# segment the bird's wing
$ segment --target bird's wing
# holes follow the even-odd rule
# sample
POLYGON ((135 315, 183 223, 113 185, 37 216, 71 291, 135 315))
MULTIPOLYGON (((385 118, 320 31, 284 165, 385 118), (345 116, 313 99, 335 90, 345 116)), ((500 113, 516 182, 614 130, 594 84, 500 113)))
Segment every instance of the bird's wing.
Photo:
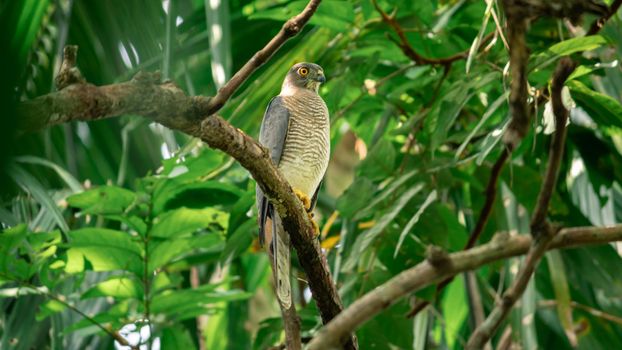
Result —
MULTIPOLYGON (((289 124, 289 112, 282 102, 281 96, 276 96, 270 102, 264 114, 261 126, 259 138, 260 143, 269 149, 273 163, 278 166, 284 147, 289 124)), ((265 225, 270 213, 271 207, 259 186, 256 186, 256 199, 258 208, 259 222, 259 239, 262 246, 265 241, 265 225)))
MULTIPOLYGON (((291 306, 290 259, 289 237, 283 228, 280 218, 259 187, 257 185, 256 193, 259 221, 259 241, 263 245, 266 239, 266 232, 272 239, 268 236, 272 256, 276 283, 277 297, 284 308, 288 310, 291 306)), ((278 96, 272 99, 267 108, 261 126, 259 140, 261 144, 269 149, 273 163, 278 166, 283 152, 289 125, 290 114, 282 102, 282 98, 278 96)))

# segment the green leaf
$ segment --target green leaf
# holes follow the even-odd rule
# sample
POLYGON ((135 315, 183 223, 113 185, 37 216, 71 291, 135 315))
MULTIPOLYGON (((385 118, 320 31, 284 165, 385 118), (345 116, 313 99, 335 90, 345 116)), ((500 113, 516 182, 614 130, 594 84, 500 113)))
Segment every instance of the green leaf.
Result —
POLYGON ((162 330, 161 343, 161 349, 186 349, 191 350, 196 348, 191 336, 187 328, 178 325, 170 328, 165 328, 162 330))
POLYGON ((437 193, 434 189, 428 196, 415 214, 408 222, 404 227, 401 233, 397 244, 394 253, 394 257, 397 255, 404 240, 406 236, 410 231, 414 225, 418 222, 420 217, 428 206, 437 199, 437 193))
POLYGON ((67 307, 62 303, 56 300, 49 300, 44 303, 40 305, 40 309, 36 316, 36 320, 39 322, 56 313, 61 312, 67 307))
POLYGON ((142 285, 138 283, 134 279, 125 277, 112 277, 107 280, 99 283, 81 295, 81 298, 84 299, 98 297, 104 297, 108 296, 118 298, 128 298, 141 299, 143 295, 142 285))
POLYGON ((69 228, 60 209, 48 192, 38 180, 20 167, 15 164, 11 164, 7 169, 9 176, 26 192, 31 194, 41 206, 41 207, 46 209, 47 215, 51 216, 58 226, 63 232, 69 231, 69 228))
MULTIPOLYGON (((309 23, 323 27, 332 29, 338 31, 346 30, 354 20, 354 11, 353 6, 350 2, 344 1, 324 1, 311 19, 309 23)), ((293 1, 282 7, 262 11, 250 16, 249 19, 271 19, 280 21, 284 21, 301 12, 307 4, 307 1, 293 1)))
POLYGON ((204 253, 210 252, 218 255, 222 250, 223 237, 214 233, 210 233, 194 237, 184 238, 178 238, 159 242, 159 241, 150 242, 149 255, 149 270, 152 271, 161 267, 167 264, 171 261, 189 255, 199 249, 204 253))
POLYGON ((342 215, 348 219, 365 207, 374 196, 375 189, 376 189, 372 181, 365 177, 359 177, 352 183, 341 197, 337 201, 337 208, 342 215))
POLYGON ((72 274, 79 273, 84 271, 84 255, 80 251, 73 249, 68 249, 66 253, 67 255, 67 261, 65 265, 65 273, 72 274))
POLYGON ((545 255, 553 288, 555 293, 556 306, 558 317, 570 344, 576 346, 577 344, 577 337, 573 320, 571 302, 571 297, 566 274, 566 268, 560 252, 556 250, 551 250, 545 255))
POLYGON ((466 293, 464 279, 462 275, 459 275, 448 285, 444 294, 441 302, 445 324, 445 337, 447 341, 449 349, 452 349, 457 342, 459 333, 468 315, 468 301, 466 298, 466 293))
POLYGON ((26 238, 27 232, 27 228, 26 224, 21 224, 11 228, 4 229, 0 235, 0 259, 6 258, 8 254, 21 244, 22 241, 26 238))
POLYGON ((131 191, 115 186, 102 186, 87 191, 70 196, 66 199, 70 206, 82 209, 82 213, 87 214, 97 214, 101 215, 118 214, 122 214, 136 200, 136 195, 131 191))
POLYGON ((175 318, 175 315, 183 315, 190 310, 203 309, 207 308, 211 304, 225 301, 242 300, 247 299, 253 295, 240 290, 218 291, 186 290, 169 292, 156 295, 152 300, 152 311, 154 314, 161 313, 169 315, 171 317, 175 318))
POLYGON ((373 181, 376 181, 384 179, 388 177, 393 173, 395 162, 396 152, 391 142, 385 139, 380 139, 372 148, 365 159, 361 163, 358 168, 359 176, 368 178, 373 181))
POLYGON ((205 229, 214 224, 218 230, 226 230, 229 218, 229 214, 222 211, 211 208, 200 209, 180 208, 178 209, 166 212, 156 220, 155 224, 150 232, 150 236, 166 238, 181 237, 188 235, 200 229, 205 229))
POLYGON ((257 222, 255 218, 251 218, 238 227, 228 239, 223 250, 219 261, 227 265, 234 259, 249 249, 255 237, 257 226, 257 222))
POLYGON ((78 180, 66 170, 54 163, 45 159, 33 156, 21 156, 14 159, 17 161, 23 163, 35 164, 45 166, 50 168, 56 172, 59 176, 67 185, 73 192, 79 192, 83 190, 82 186, 78 180))
POLYGON ((141 260, 142 249, 138 243, 127 234, 122 232, 108 229, 98 228, 84 228, 78 230, 69 232, 70 241, 69 245, 74 252, 72 254, 81 253, 91 263, 95 271, 129 270, 140 276, 143 270, 141 260))
POLYGON ((388 198, 391 196, 418 173, 417 170, 412 170, 396 178, 380 191, 363 210, 358 211, 354 217, 355 220, 358 220, 372 214, 376 210, 378 210, 378 206, 382 203, 387 202, 388 198))
POLYGON ((577 37, 566 40, 553 45, 537 55, 533 55, 531 61, 529 70, 535 73, 545 73, 547 77, 549 73, 543 69, 559 59, 560 57, 570 55, 579 52, 594 50, 608 43, 605 38, 599 35, 594 35, 590 36, 577 37))
POLYGON ((545 51, 546 53, 551 54, 558 56, 566 56, 578 52, 588 51, 596 49, 602 46, 608 44, 606 40, 603 36, 599 35, 591 35, 593 36, 588 36, 572 38, 558 43, 553 45, 545 51))
POLYGON ((424 188, 424 185, 420 183, 412 187, 403 193, 389 212, 384 214, 373 227, 360 235, 358 237, 351 251, 348 259, 343 268, 346 271, 351 270, 359 261, 359 257, 372 243, 387 227, 416 194, 424 188))
POLYGON ((215 181, 201 182, 190 182, 175 178, 160 182, 154 191, 153 208, 153 215, 159 215, 165 211, 183 207, 203 209, 201 208, 220 206, 226 207, 234 204, 245 194, 240 189, 232 185, 215 181))
POLYGON ((572 97, 577 103, 580 106, 587 111, 590 116, 600 127, 615 126, 622 129, 622 106, 618 101, 611 97, 592 90, 582 83, 576 80, 574 80, 567 83, 570 89, 572 97))

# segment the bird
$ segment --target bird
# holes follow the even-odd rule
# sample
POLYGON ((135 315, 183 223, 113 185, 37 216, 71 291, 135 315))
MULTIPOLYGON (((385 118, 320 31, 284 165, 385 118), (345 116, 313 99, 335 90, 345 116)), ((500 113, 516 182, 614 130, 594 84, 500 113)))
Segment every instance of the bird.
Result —
MULTIPOLYGON (((265 111, 260 130, 259 142, 268 149, 272 161, 288 182, 297 196, 302 202, 314 226, 315 235, 319 235, 319 229, 313 218, 312 212, 316 204, 319 190, 328 165, 330 153, 330 124, 328 108, 318 92, 320 85, 326 81, 323 68, 315 63, 302 62, 293 65, 288 71, 284 79, 280 93, 271 99, 265 111)), ((274 207, 265 196, 258 185, 256 188, 256 199, 258 211, 259 241, 261 245, 265 245, 272 260, 277 298, 283 308, 289 309, 292 304, 290 277, 290 243, 289 236, 284 230, 280 219, 274 207)))

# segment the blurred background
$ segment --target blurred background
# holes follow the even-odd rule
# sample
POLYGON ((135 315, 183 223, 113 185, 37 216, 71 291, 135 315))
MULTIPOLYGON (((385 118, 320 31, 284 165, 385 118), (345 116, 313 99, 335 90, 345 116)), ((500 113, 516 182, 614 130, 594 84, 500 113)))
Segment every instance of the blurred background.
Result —
MULTIPOLYGON (((88 123, 78 122, 29 133, 17 132, 14 108, 19 101, 54 92, 53 78, 60 66, 63 46, 78 45, 78 66, 87 81, 100 86, 129 80, 139 71, 159 71, 191 95, 211 95, 278 32, 283 22, 303 9, 307 1, 167 0, 162 1, 0 0, 1 165, 0 220, 5 233, 0 236, 0 349, 124 349, 94 323, 115 330, 142 349, 264 349, 282 345, 282 328, 267 259, 255 240, 254 183, 246 171, 228 157, 204 146, 201 142, 137 116, 124 116, 88 123)), ((426 246, 433 243, 453 252, 462 249, 478 217, 491 166, 501 152, 500 138, 508 120, 508 53, 502 32, 503 15, 496 1, 378 1, 384 12, 394 11, 410 45, 421 55, 435 59, 466 51, 465 58, 449 66, 414 64, 393 41, 399 40, 369 0, 324 1, 301 34, 286 43, 268 63, 255 72, 219 113, 233 125, 256 137, 267 101, 278 94, 283 77, 292 64, 305 60, 323 65, 328 81, 320 90, 331 114, 331 161, 316 211, 331 271, 346 305, 401 271, 422 261, 426 246), (496 33, 476 51, 486 33, 496 33)), ((618 61, 622 53, 622 28, 618 13, 597 38, 580 38, 594 17, 575 25, 563 20, 542 19, 532 24, 527 40, 532 53, 529 85, 545 91, 558 58, 572 53, 581 65, 568 84, 574 106, 562 171, 549 214, 564 226, 609 225, 622 221, 622 72, 618 61)), ((525 348, 622 349, 622 250, 614 244, 549 253, 506 326, 513 341, 525 348)), ((431 287, 389 308, 357 331, 361 349, 460 349, 472 331, 476 309, 488 311, 516 272, 519 258, 481 268, 468 279, 458 278, 436 299, 431 287), (434 302, 414 319, 404 317, 415 298, 434 302)), ((538 106, 531 130, 502 174, 496 206, 480 242, 488 241, 496 231, 526 234, 546 162, 549 138, 546 132, 546 106, 538 106)), ((295 294, 305 337, 311 336, 321 323, 302 272, 295 270, 299 278, 295 294)))

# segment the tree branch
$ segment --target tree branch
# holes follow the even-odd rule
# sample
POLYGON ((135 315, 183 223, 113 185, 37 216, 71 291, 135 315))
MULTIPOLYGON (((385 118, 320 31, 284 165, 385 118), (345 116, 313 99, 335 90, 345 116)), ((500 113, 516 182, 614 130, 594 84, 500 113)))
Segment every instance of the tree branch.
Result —
POLYGON ((622 5, 622 0, 616 0, 610 5, 609 9, 605 15, 593 22, 588 31, 585 35, 595 35, 603 28, 605 24, 612 16, 616 14, 619 9, 622 5))
POLYGON ((539 262, 556 234, 556 230, 547 222, 546 217, 550 200, 556 184, 564 149, 566 133, 566 122, 570 112, 563 106, 561 92, 567 78, 574 71, 576 64, 569 58, 563 58, 559 63, 554 75, 551 89, 553 109, 556 127, 550 147, 548 164, 544 180, 541 186, 536 206, 531 221, 531 233, 534 238, 523 264, 511 286, 505 291, 501 299, 481 326, 476 329, 468 341, 466 349, 480 350, 494 333, 509 313, 515 303, 524 292, 539 262))
POLYGON ((525 36, 529 22, 528 13, 530 9, 518 4, 519 0, 504 0, 503 2, 507 20, 507 33, 510 49, 510 66, 512 81, 511 81, 510 104, 511 121, 503 137, 504 143, 514 150, 527 133, 529 126, 529 114, 527 101, 528 93, 527 89, 528 85, 527 80, 527 66, 529 58, 529 50, 526 45, 525 36))
MULTIPOLYGON (((160 83, 159 73, 139 73, 131 81, 99 87, 86 83, 81 79, 69 79, 68 85, 62 90, 21 103, 18 107, 18 127, 23 130, 36 130, 58 124, 74 121, 90 121, 127 114, 143 116, 170 128, 201 139, 211 147, 219 149, 231 156, 247 169, 277 210, 296 250, 302 267, 307 275, 312 295, 316 302, 324 324, 338 314, 343 307, 318 242, 312 239, 313 228, 302 204, 270 159, 269 154, 258 142, 213 113, 217 112, 249 76, 275 53, 285 41, 300 32, 318 7, 320 0, 310 0, 305 9, 298 15, 290 19, 276 36, 261 50, 252 57, 214 97, 188 96, 172 82, 160 83)), ((357 349, 356 339, 353 335, 345 346, 349 349, 357 349)), ((75 54, 65 65, 65 70, 74 68, 75 54)), ((74 47, 67 51, 76 51, 74 47)))
MULTIPOLYGON (((477 247, 464 251, 448 254, 442 264, 433 264, 427 259, 414 267, 400 273, 382 285, 377 287, 353 303, 319 331, 309 345, 307 349, 333 349, 338 347, 341 341, 351 332, 378 313, 392 305, 401 298, 446 278, 463 272, 473 270, 490 263, 500 260, 524 254, 529 250, 533 240, 529 235, 520 235, 510 236, 506 234, 497 234, 492 241, 477 247)), ((595 227, 583 227, 562 229, 553 239, 546 249, 554 249, 567 248, 595 244, 602 244, 622 240, 622 225, 601 228, 595 227)))

